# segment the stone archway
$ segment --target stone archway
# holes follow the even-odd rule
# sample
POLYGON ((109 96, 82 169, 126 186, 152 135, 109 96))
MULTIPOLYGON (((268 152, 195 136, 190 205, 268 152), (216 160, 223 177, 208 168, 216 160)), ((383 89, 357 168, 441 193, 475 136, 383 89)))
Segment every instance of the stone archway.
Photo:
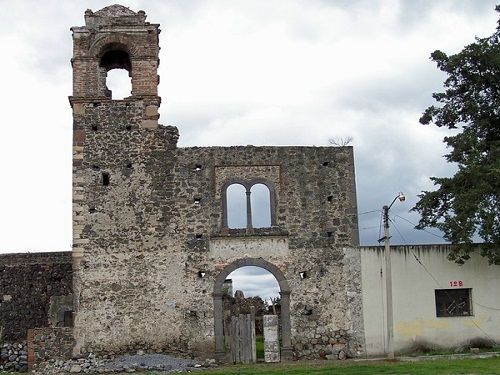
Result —
POLYGON ((217 359, 222 361, 225 360, 225 354, 223 324, 223 284, 229 274, 235 270, 247 266, 256 266, 267 270, 275 277, 278 282, 280 288, 281 304, 281 336, 282 340, 281 355, 281 359, 291 359, 292 355, 291 338, 290 309, 290 288, 288 283, 283 274, 275 265, 260 258, 245 258, 236 260, 224 268, 216 278, 213 292, 214 308, 214 324, 215 346, 215 354, 217 359))

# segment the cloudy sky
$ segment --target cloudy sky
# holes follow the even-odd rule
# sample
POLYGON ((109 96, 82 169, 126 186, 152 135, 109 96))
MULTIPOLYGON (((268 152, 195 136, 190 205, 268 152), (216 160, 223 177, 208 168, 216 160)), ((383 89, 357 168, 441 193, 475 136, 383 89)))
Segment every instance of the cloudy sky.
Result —
MULTIPOLYGON (((440 242, 437 231, 416 231, 409 222, 418 222, 418 215, 407 212, 415 204, 419 191, 432 188, 427 177, 450 175, 454 168, 444 162, 442 138, 449 133, 443 129, 419 125, 418 119, 422 111, 432 103, 431 93, 440 90, 444 77, 429 59, 429 54, 436 49, 455 54, 476 37, 492 35, 496 25, 495 1, 480 0, 379 0, 284 0, 140 1, 124 0, 122 4, 134 10, 146 10, 149 22, 161 23, 161 124, 178 126, 181 136, 178 146, 247 145, 327 145, 330 138, 352 137, 355 153, 361 244, 375 244, 379 237, 380 209, 402 191, 408 196, 405 203, 395 203, 391 211, 393 243, 407 244, 440 242)), ((2 165, 0 192, 0 252, 71 250, 71 112, 67 97, 72 91, 70 61, 72 50, 70 26, 84 24, 83 13, 88 7, 95 11, 111 4, 104 1, 56 1, 0 0, 1 90, 0 154, 2 165)))
POLYGON ((279 286, 277 281, 271 273, 259 267, 249 266, 245 266, 234 271, 227 277, 232 280, 233 288, 233 294, 238 290, 243 290, 245 297, 259 296, 268 304, 270 304, 270 298, 274 298, 279 297, 279 286))

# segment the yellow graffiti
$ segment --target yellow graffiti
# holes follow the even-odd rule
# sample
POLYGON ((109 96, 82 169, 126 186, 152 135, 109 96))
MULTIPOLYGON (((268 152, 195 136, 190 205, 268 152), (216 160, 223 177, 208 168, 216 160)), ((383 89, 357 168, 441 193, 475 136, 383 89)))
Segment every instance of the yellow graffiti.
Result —
POLYGON ((396 323, 395 328, 396 332, 402 336, 406 338, 414 338, 422 335, 425 329, 445 329, 449 328, 449 322, 444 320, 428 319, 418 318, 412 321, 403 321, 396 323))

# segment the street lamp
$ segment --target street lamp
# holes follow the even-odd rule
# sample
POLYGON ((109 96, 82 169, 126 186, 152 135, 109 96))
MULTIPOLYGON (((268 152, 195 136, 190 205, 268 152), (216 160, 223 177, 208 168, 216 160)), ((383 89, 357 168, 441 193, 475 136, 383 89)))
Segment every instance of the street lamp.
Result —
POLYGON ((385 250, 384 249, 386 268, 385 284, 386 288, 386 309, 387 331, 387 351, 388 359, 394 359, 394 344, 393 321, 392 285, 391 261, 390 246, 389 223, 389 210, 398 198, 400 202, 405 201, 405 196, 401 191, 393 200, 389 206, 385 205, 383 207, 384 236, 380 241, 384 240, 384 244, 385 250))

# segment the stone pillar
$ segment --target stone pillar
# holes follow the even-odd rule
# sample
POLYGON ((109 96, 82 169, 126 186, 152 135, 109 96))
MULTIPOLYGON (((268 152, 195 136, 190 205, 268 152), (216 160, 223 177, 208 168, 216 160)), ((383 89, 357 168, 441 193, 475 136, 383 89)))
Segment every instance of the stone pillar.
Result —
POLYGON ((213 293, 214 303, 214 325, 215 347, 215 354, 216 358, 220 361, 224 361, 225 359, 224 339, 223 324, 223 310, 222 293, 213 293))
POLYGON ((264 315, 263 318, 264 347, 264 354, 265 362, 280 362, 280 356, 279 339, 278 330, 279 324, 277 315, 264 315))
POLYGON ((282 340, 281 357, 283 359, 292 359, 291 333, 290 316, 290 291, 280 292, 281 300, 281 321, 282 329, 281 336, 282 340))

